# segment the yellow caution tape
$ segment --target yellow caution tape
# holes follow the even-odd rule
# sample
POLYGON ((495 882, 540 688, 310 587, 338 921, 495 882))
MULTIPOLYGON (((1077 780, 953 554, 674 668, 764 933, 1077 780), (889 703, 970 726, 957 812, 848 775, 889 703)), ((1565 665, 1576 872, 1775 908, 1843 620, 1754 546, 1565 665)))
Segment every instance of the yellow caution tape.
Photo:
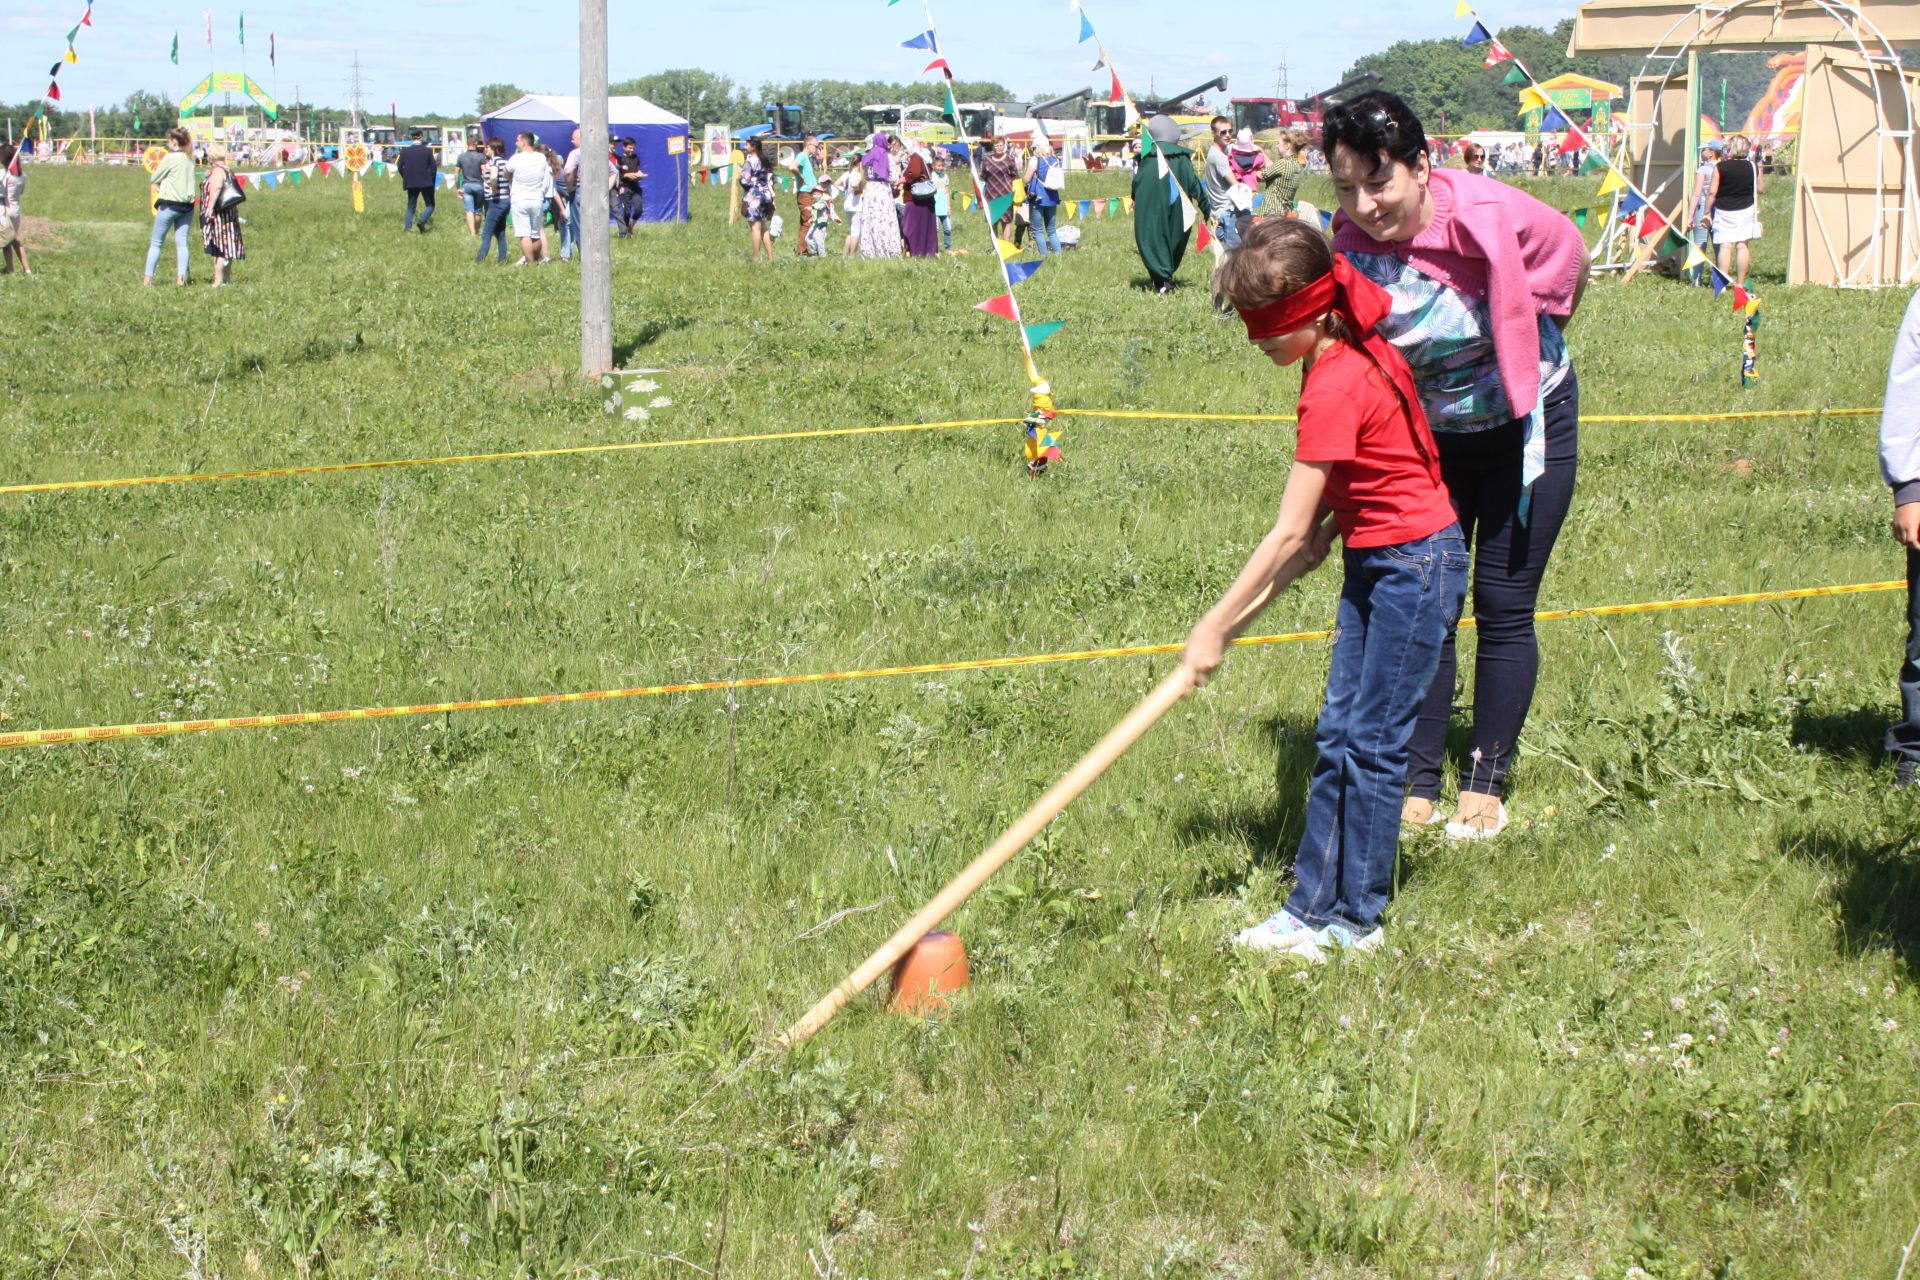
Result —
MULTIPOLYGON (((0 749, 109 741, 256 728, 312 725, 385 718, 808 684, 850 680, 1017 667, 1178 652, 1184 643, 1157 644, 838 671, 644 686, 628 688, 334 710, 0 733, 0 749)), ((1549 621, 1900 590, 1906 587, 1904 579, 1874 582, 1537 612, 1536 620, 1549 621)), ((1233 641, 1234 647, 1277 645, 1331 638, 1332 631, 1323 630, 1245 637, 1233 641)))
MULTIPOLYGON (((22 483, 0 486, 0 496, 343 473, 377 470, 644 451, 651 450, 960 429, 1018 424, 1022 419, 994 418, 624 442, 484 453, 471 453, 219 472, 22 483)), ((1723 414, 1604 415, 1581 418, 1583 424, 1706 422, 1878 415, 1880 408, 1859 408, 1761 411, 1723 414)), ((1292 415, 1189 413, 1156 411, 1059 409, 1058 416, 1123 420, 1265 423, 1290 423, 1298 420, 1292 415)))

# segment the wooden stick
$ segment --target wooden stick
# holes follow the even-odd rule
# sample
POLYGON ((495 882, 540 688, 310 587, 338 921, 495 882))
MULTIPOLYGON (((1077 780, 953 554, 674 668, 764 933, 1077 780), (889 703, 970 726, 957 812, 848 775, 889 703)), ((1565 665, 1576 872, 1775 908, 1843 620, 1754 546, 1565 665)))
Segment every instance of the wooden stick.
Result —
POLYGON ((843 981, 779 1037, 779 1045, 792 1048, 824 1027, 850 1000, 888 970, 918 942, 957 909, 1003 865, 1019 852, 1192 688, 1191 672, 1184 664, 1177 667, 1009 828, 843 981))

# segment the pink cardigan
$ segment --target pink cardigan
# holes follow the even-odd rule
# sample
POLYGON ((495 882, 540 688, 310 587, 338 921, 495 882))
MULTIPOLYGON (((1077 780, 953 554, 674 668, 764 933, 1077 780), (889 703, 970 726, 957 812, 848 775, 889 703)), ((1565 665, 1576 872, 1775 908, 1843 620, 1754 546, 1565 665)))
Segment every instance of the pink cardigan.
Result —
POLYGON ((1392 253, 1426 275, 1462 293, 1489 303, 1497 361, 1514 416, 1527 417, 1537 405, 1540 385, 1538 315, 1568 316, 1586 261, 1583 238, 1566 215, 1518 189, 1490 177, 1436 168, 1429 177, 1435 215, 1427 228, 1407 242, 1376 242, 1341 211, 1334 216, 1334 248, 1345 253, 1392 253))

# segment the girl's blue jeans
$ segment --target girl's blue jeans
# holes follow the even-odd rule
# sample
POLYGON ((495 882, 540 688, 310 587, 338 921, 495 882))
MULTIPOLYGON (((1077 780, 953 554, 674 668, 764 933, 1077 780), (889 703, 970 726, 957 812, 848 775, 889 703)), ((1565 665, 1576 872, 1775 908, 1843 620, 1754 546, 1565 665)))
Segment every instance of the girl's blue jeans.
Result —
POLYGON ((1456 523, 1427 538, 1396 545, 1343 551, 1345 571, 1325 700, 1316 729, 1317 758, 1310 778, 1305 828, 1296 858, 1297 883, 1285 906, 1295 917, 1315 926, 1342 925, 1362 937, 1378 926, 1392 888, 1411 734, 1437 668, 1443 640, 1458 622, 1467 586, 1469 558, 1461 529, 1456 523))

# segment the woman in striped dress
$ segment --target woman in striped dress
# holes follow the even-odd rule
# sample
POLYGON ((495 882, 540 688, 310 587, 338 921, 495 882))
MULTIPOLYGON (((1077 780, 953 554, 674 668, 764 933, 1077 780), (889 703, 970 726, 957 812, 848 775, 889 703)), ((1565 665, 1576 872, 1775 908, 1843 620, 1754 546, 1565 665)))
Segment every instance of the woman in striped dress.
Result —
POLYGON ((201 216, 203 244, 206 253, 214 259, 214 288, 230 282, 231 262, 245 258, 245 249, 237 207, 223 210, 218 207, 219 197, 231 177, 228 148, 216 145, 209 151, 209 169, 203 183, 201 194, 201 216))

